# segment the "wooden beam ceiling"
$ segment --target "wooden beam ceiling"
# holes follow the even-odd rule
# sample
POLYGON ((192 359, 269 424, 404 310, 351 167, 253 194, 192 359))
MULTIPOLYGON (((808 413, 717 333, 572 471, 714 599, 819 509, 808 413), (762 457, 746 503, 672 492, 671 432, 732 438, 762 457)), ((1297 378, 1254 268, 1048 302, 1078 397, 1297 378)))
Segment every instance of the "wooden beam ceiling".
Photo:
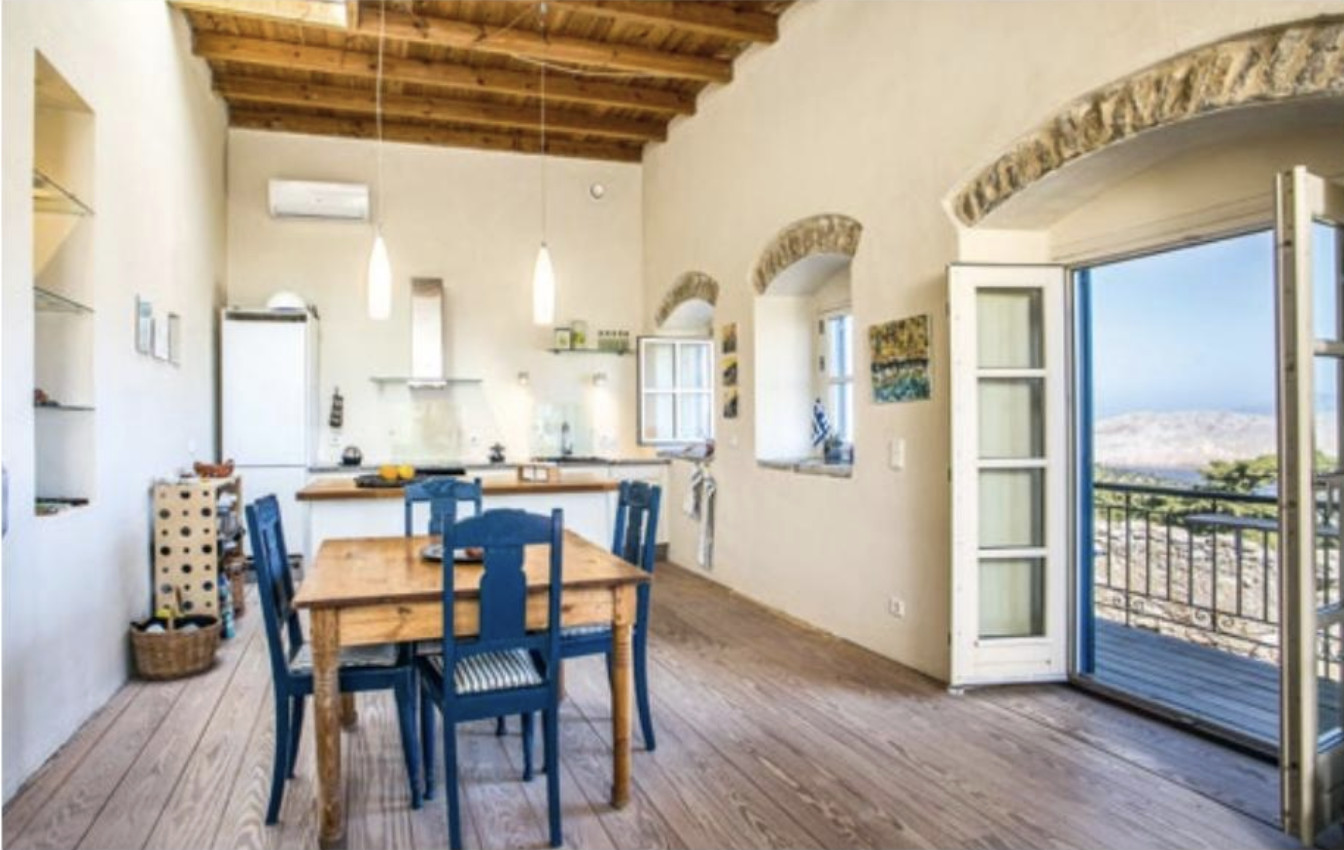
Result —
POLYGON ((389 10, 383 25, 377 12, 363 15, 355 32, 376 39, 382 25, 389 40, 476 51, 480 53, 561 62, 598 68, 631 71, 657 77, 683 78, 707 82, 727 83, 732 79, 732 64, 722 60, 562 36, 544 36, 537 32, 514 28, 494 30, 480 25, 389 10))
MULTIPOLYGON (((301 106, 373 117, 375 113, 375 92, 371 89, 364 90, 304 83, 293 83, 248 77, 228 76, 216 80, 215 89, 230 102, 250 105, 301 106)), ((477 101, 435 97, 384 94, 382 101, 384 115, 428 121, 451 122, 537 132, 539 124, 539 111, 536 107, 519 108, 477 101)), ((550 109, 546 112, 548 133, 599 136, 640 142, 666 139, 666 126, 658 121, 629 119, 550 109)))
MULTIPOLYGON (((196 54, 208 60, 266 67, 316 72, 376 80, 379 56, 375 53, 338 48, 309 46, 257 38, 249 38, 211 33, 197 33, 194 49, 196 54)), ((539 90, 539 73, 513 71, 432 60, 388 55, 383 60, 383 78, 388 81, 405 82, 471 91, 537 97, 539 90)), ((547 82, 547 100, 629 109, 669 115, 694 113, 695 98, 677 92, 553 75, 547 82)))
POLYGON ((559 0, 558 7, 615 20, 668 25, 683 30, 732 40, 765 43, 774 43, 778 38, 777 15, 766 12, 740 10, 726 5, 698 0, 559 0))
MULTIPOLYGON (((542 152, 539 136, 451 128, 439 126, 383 121, 383 137, 390 141, 395 141, 535 154, 542 152)), ((376 138, 376 124, 372 118, 344 118, 269 112, 242 108, 231 111, 231 126, 246 128, 358 138, 376 138)), ((547 136, 546 154, 577 158, 637 162, 641 159, 642 150, 639 145, 589 142, 547 136)))
POLYGON ((232 126, 361 138, 374 136, 379 35, 384 35, 382 86, 385 139, 525 153, 540 153, 540 71, 546 65, 547 153, 625 161, 639 161, 645 142, 665 140, 670 120, 695 113, 697 95, 708 85, 731 83, 734 59, 751 45, 776 41, 778 18, 793 0, 552 0, 543 20, 540 0, 234 0, 168 0, 185 14, 194 33, 194 51, 211 64, 216 89, 230 106, 232 126))

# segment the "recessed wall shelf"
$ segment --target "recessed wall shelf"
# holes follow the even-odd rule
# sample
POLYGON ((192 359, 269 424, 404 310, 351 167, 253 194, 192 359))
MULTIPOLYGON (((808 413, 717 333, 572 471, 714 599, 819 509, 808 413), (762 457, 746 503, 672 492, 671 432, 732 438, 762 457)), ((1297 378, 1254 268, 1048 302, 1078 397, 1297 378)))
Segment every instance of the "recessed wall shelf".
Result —
POLYGON ((33 202, 35 212, 82 216, 93 216, 93 209, 75 194, 38 169, 33 169, 33 202))
POLYGON ((369 379, 378 385, 405 385, 411 389, 439 389, 455 385, 474 385, 483 383, 482 379, 476 378, 444 378, 440 379, 401 377, 375 376, 369 379))
POLYGON ((40 287, 34 287, 35 309, 40 312, 45 312, 79 314, 90 314, 94 312, 93 308, 62 295, 40 287))
POLYGON ((622 350, 590 348, 571 348, 567 349, 563 348, 550 348, 546 350, 553 354, 592 354, 618 356, 625 356, 632 353, 631 349, 622 350))
POLYGON ((34 404, 35 409, 40 410, 66 411, 73 412, 91 412, 95 410, 94 406, 86 405, 52 404, 34 404))

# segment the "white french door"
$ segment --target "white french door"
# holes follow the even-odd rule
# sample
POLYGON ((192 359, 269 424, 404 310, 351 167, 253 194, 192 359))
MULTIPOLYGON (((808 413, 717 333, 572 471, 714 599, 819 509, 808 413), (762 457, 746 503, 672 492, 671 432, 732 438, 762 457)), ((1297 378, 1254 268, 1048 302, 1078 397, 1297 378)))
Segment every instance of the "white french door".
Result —
POLYGON ((1339 581, 1340 500, 1344 471, 1317 471, 1318 452, 1339 454, 1341 394, 1344 389, 1344 188, 1297 168, 1278 175, 1276 189, 1276 258, 1279 461, 1281 708, 1280 770, 1284 829, 1310 847, 1319 831, 1344 815, 1344 719, 1341 715, 1341 652, 1344 647, 1344 594, 1339 581), (1334 447, 1323 444, 1319 413, 1335 413, 1334 447))
POLYGON ((1067 673, 1068 579, 1067 548, 1069 530, 1065 272, 1062 267, 955 265, 948 270, 952 400, 952 563, 952 686, 1065 679, 1067 673))

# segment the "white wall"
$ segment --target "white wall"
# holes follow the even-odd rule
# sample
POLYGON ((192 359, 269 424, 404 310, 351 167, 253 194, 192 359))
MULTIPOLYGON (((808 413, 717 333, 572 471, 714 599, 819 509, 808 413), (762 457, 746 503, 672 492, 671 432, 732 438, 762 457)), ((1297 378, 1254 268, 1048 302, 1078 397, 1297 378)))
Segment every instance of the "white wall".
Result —
MULTIPOLYGON (((512 461, 557 448, 536 431, 544 417, 553 433, 565 415, 573 422, 578 453, 635 454, 635 357, 548 354, 552 333, 531 324, 531 277, 540 237, 540 160, 528 156, 389 143, 384 150, 384 231, 392 261, 395 290, 391 320, 377 323, 366 315, 365 272, 373 231, 367 223, 309 222, 271 219, 266 206, 267 180, 277 177, 374 183, 376 164, 373 142, 235 130, 229 133, 229 304, 260 307, 277 289, 293 290, 319 308, 322 320, 320 379, 324 425, 333 387, 345 396, 345 425, 334 448, 327 433, 320 442, 328 460, 345 444, 359 445, 367 463, 396 458, 484 459, 488 446, 499 439, 512 461), (409 374, 410 277, 442 277, 445 286, 447 374, 484 379, 483 386, 460 388, 413 403, 405 388, 377 389, 369 377, 409 374), (591 378, 598 370, 608 373, 607 386, 594 388, 591 378), (530 387, 518 386, 518 372, 530 372, 530 387)), ((585 319, 591 335, 604 328, 639 331, 646 301, 639 280, 642 251, 640 167, 636 165, 552 158, 548 163, 549 240, 557 277, 557 320, 585 319), (587 188, 596 181, 608 188, 602 202, 592 201, 587 188)))
MULTIPOLYGON (((1262 25, 1326 12, 1338 4, 1289 2, 969 3, 876 3, 830 0, 800 4, 785 14, 778 43, 738 60, 733 84, 701 97, 698 115, 676 123, 667 142, 649 147, 645 161, 644 279, 653 305, 679 270, 699 268, 721 282, 715 323, 737 322, 743 339, 753 338, 753 294, 748 275, 762 248, 781 227, 806 216, 833 212, 855 217, 865 229, 851 269, 856 338, 863 340, 870 324, 919 313, 933 316, 933 401, 874 406, 868 386, 866 345, 857 353, 856 466, 853 479, 821 478, 756 467, 756 360, 750 350, 741 352, 741 419, 719 422, 715 472, 720 488, 714 577, 750 596, 938 677, 947 676, 949 619, 948 398, 944 270, 958 256, 959 236, 944 208, 949 192, 1061 106, 1086 92, 1184 49, 1262 25), (886 467, 887 442, 897 436, 908 440, 907 468, 899 473, 886 467), (885 613, 891 594, 907 601, 907 616, 897 621, 885 613)), ((673 533, 672 559, 694 564, 694 538, 673 533)), ((1035 251, 1049 244, 1040 236, 1030 240, 1035 251)))
POLYGON ((206 456, 214 443, 214 308, 223 296, 225 111, 211 92, 206 67, 191 56, 186 24, 162 2, 98 2, 7 2, 3 4, 3 460, 10 477, 9 530, 3 541, 3 787, 5 798, 126 680, 128 666, 127 622, 146 614, 149 604, 150 480, 190 463, 190 444, 206 456), (84 462, 95 466, 95 500, 92 506, 47 519, 33 516, 34 411, 33 221, 30 182, 34 131, 33 58, 39 49, 96 112, 94 217, 89 221, 95 356, 96 452, 84 462), (181 316, 184 342, 180 369, 135 354, 133 312, 137 292, 181 316))

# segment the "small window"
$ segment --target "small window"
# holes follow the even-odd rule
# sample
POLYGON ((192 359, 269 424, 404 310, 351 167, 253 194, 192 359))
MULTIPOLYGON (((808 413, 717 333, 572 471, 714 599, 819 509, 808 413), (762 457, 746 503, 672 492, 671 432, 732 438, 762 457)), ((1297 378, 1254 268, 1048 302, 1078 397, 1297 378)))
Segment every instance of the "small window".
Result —
POLYGON ((820 393, 834 434, 846 444, 853 444, 854 403, 853 328, 853 315, 847 311, 835 311, 823 314, 818 323, 820 337, 818 367, 820 379, 820 393))
POLYGON ((644 337, 639 340, 639 443, 647 445, 672 445, 702 442, 712 438, 714 401, 712 340, 662 337, 644 337))

